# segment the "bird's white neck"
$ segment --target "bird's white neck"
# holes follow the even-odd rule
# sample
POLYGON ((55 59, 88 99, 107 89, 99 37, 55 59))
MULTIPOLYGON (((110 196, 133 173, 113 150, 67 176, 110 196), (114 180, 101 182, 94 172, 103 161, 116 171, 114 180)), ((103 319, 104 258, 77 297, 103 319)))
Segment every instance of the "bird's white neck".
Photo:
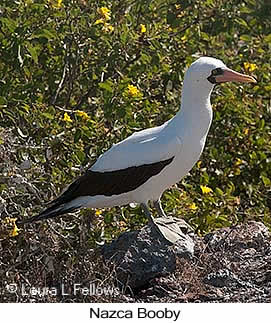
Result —
POLYGON ((183 136, 184 132, 187 136, 193 135, 193 138, 202 138, 207 136, 212 120, 213 115, 210 100, 211 93, 213 88, 212 86, 205 88, 200 89, 184 82, 182 92, 181 107, 179 111, 173 119, 169 123, 170 127, 176 128, 176 134, 180 131, 183 136))

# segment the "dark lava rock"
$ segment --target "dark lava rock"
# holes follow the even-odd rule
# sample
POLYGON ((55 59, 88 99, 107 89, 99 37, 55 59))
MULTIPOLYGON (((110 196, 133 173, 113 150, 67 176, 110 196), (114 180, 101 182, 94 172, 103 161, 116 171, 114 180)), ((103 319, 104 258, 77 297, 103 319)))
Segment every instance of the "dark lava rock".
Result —
POLYGON ((176 267, 176 255, 188 258, 193 256, 194 247, 192 238, 183 232, 191 228, 180 220, 176 221, 171 217, 166 218, 160 218, 155 220, 155 225, 148 225, 139 230, 130 232, 126 232, 120 235, 119 238, 110 243, 103 246, 102 253, 105 261, 109 264, 113 265, 111 268, 115 270, 118 282, 124 287, 128 287, 132 289, 137 289, 147 284, 151 279, 167 275, 175 271, 176 267), (168 240, 169 238, 174 244, 168 240))
POLYGON ((117 273, 117 277, 123 286, 131 286, 136 293, 132 294, 135 301, 154 302, 152 301, 168 302, 271 302, 271 235, 267 227, 261 223, 252 221, 229 228, 222 228, 203 237, 199 237, 191 232, 189 227, 182 221, 178 225, 179 229, 175 231, 177 220, 163 219, 161 223, 159 219, 155 220, 155 226, 145 226, 142 230, 124 233, 117 240, 103 248, 103 257, 117 273), (174 244, 165 239, 168 228, 171 228, 168 237, 174 244), (183 242, 182 247, 178 249, 178 242, 183 242), (187 252, 189 257, 185 256, 187 252))

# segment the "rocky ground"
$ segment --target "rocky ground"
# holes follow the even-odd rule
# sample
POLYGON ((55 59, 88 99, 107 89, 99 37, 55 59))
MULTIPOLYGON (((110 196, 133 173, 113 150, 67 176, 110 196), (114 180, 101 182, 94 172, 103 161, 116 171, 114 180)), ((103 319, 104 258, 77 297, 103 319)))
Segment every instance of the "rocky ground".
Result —
POLYGON ((48 240, 41 241, 33 232, 28 235, 28 241, 19 241, 20 248, 13 250, 7 247, 10 243, 1 241, 1 289, 0 302, 7 302, 166 302, 271 302, 271 252, 270 233, 262 223, 252 222, 231 228, 225 228, 209 234, 202 238, 196 237, 195 252, 192 258, 176 258, 176 267, 172 273, 153 278, 139 288, 131 290, 127 285, 124 289, 118 287, 116 270, 105 264, 98 250, 88 250, 74 246, 72 255, 70 250, 63 250, 60 245, 54 245, 48 240), (9 290, 15 285, 15 292, 9 290), (101 292, 101 290, 109 290, 109 292, 101 292))
POLYGON ((177 302, 271 302, 271 252, 270 233, 263 224, 255 222, 251 222, 231 228, 225 228, 209 234, 202 239, 197 237, 196 242, 196 248, 194 258, 190 260, 180 259, 177 262, 177 269, 175 273, 169 277, 162 278, 153 281, 149 287, 139 292, 139 300, 152 301, 177 302))
MULTIPOLYGON (((132 289, 127 285, 121 285, 116 263, 114 268, 104 261, 104 249, 89 242, 90 220, 87 215, 82 218, 76 215, 69 215, 62 219, 47 221, 19 227, 19 234, 13 237, 5 235, 3 220, 11 214, 19 218, 22 211, 34 199, 39 199, 34 183, 31 179, 32 173, 27 177, 23 171, 27 165, 17 165, 14 153, 16 145, 11 138, 6 145, 0 145, 0 163, 1 171, 0 186, 1 190, 0 203, 1 220, 0 233, 0 302, 271 302, 271 234, 261 222, 247 222, 234 227, 221 229, 201 237, 189 232, 190 239, 194 241, 194 249, 189 256, 184 252, 177 252, 175 246, 163 245, 155 239, 148 241, 149 232, 146 228, 129 234, 135 239, 139 236, 145 240, 140 248, 134 250, 123 259, 131 259, 139 253, 143 252, 142 263, 146 268, 151 255, 152 262, 157 260, 156 255, 160 256, 161 273, 153 276, 132 289)), ((124 247, 129 240, 122 239, 124 247)), ((139 270, 141 266, 134 267, 139 270)))

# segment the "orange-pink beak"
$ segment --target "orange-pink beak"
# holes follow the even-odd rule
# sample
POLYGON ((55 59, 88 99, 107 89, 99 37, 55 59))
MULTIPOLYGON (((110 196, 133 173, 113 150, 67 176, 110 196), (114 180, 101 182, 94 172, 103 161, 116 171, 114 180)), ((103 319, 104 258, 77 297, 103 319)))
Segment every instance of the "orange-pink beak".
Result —
POLYGON ((244 74, 242 74, 227 68, 223 68, 223 74, 215 76, 216 81, 217 83, 224 82, 231 82, 229 81, 237 82, 256 83, 257 83, 257 81, 254 77, 244 74))

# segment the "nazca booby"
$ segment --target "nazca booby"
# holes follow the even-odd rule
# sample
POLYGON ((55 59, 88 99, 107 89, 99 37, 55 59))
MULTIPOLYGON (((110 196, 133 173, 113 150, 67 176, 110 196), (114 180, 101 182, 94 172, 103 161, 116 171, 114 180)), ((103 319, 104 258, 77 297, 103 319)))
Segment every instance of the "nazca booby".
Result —
POLYGON ((210 101, 211 92, 216 84, 232 81, 239 82, 257 82, 252 76, 241 74, 230 69, 220 60, 209 57, 200 57, 187 70, 184 77, 181 100, 181 108, 173 118, 159 126, 137 132, 113 146, 101 156, 97 160, 86 172, 72 183, 61 195, 51 202, 49 207, 36 216, 31 217, 27 222, 52 218, 70 212, 83 208, 100 208, 124 205, 134 202, 140 204, 149 220, 153 220, 148 207, 148 202, 153 202, 154 206, 158 212, 159 216, 165 216, 160 201, 161 196, 165 190, 181 180, 191 169, 198 160, 204 148, 206 139, 212 120, 213 114, 210 101))

